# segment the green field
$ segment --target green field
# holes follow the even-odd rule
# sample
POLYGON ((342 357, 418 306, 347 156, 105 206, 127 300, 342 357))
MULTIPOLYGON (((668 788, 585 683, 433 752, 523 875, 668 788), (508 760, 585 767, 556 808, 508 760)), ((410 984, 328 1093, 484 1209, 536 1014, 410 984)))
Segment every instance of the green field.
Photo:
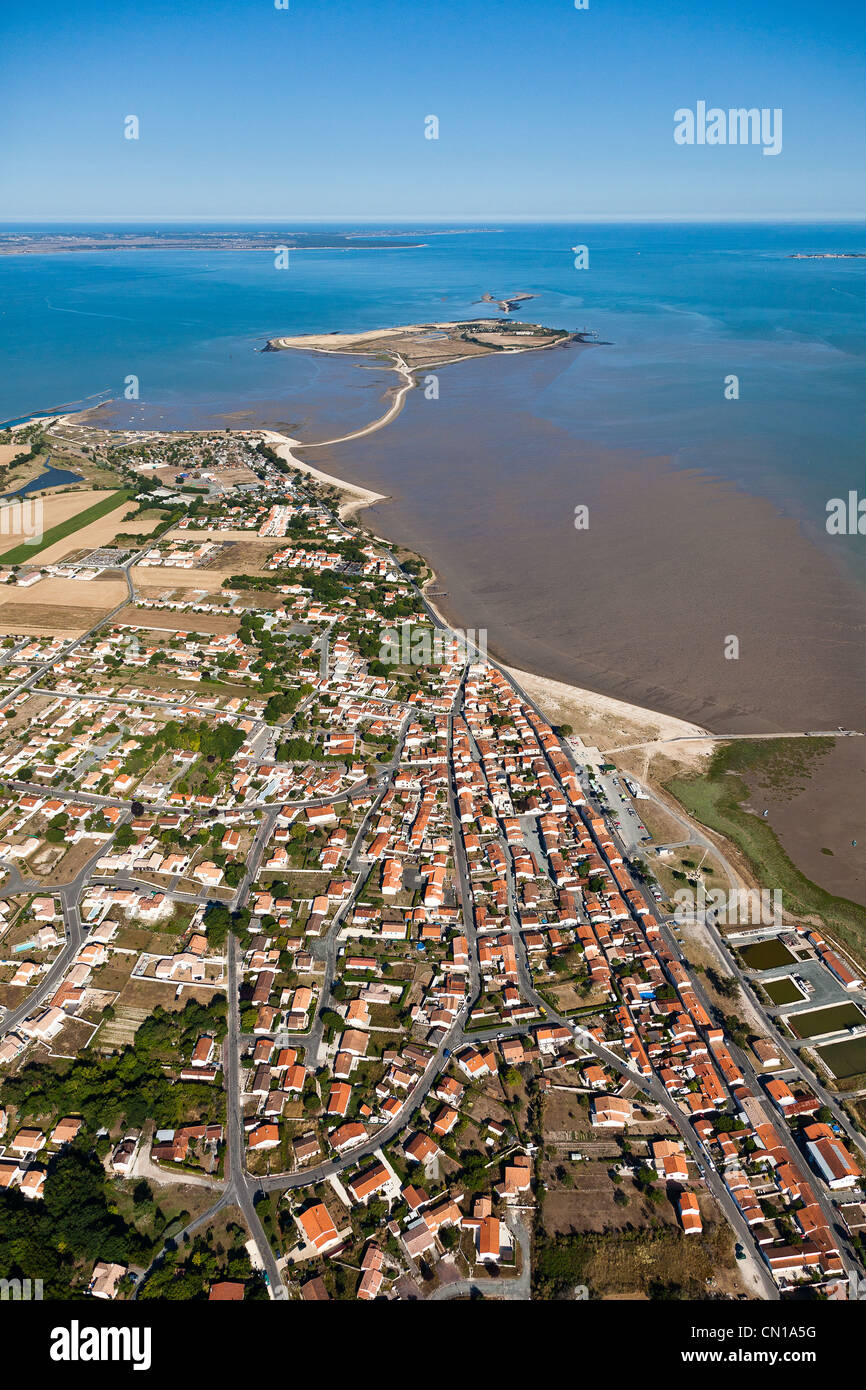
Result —
POLYGON ((860 961, 866 961, 866 907, 834 895, 812 882, 795 866, 767 822, 742 808, 753 796, 745 777, 752 777, 758 786, 783 794, 797 792, 808 783, 810 763, 831 750, 834 739, 741 740, 718 747, 705 774, 673 779, 665 784, 667 789, 696 820, 727 838, 745 855, 760 886, 781 889, 784 910, 794 916, 821 918, 830 933, 844 943, 860 961))
POLYGON ((786 1016, 785 1022, 797 1038, 811 1038, 852 1026, 866 1024, 866 1016, 854 1003, 846 1003, 815 1010, 808 1010, 799 1014, 786 1016))
POLYGON ((131 498, 132 493, 126 490, 120 490, 45 532, 40 543, 34 545, 22 543, 0 556, 0 565, 20 565, 33 560, 40 553, 58 541, 62 540, 119 507, 131 498))

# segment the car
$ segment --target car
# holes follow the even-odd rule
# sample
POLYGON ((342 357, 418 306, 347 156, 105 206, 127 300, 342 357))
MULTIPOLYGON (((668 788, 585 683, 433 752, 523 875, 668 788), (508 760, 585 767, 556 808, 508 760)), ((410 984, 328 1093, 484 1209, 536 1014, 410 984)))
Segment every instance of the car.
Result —
POLYGON ((735 1249, 736 1259, 743 1261, 747 1259, 746 1253, 743 1247, 740 1243, 737 1243, 735 1249))

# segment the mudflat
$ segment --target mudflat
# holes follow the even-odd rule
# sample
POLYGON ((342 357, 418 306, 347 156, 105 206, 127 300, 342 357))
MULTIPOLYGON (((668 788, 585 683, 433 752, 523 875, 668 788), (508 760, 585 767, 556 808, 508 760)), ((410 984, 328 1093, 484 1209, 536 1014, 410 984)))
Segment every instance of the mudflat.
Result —
MULTIPOLYGON (((438 401, 427 401, 419 390, 410 392, 401 415, 375 435, 298 454, 334 474, 388 495, 361 518, 375 531, 424 555, 437 573, 438 606, 456 627, 487 628, 490 653, 512 666, 679 718, 717 733, 789 733, 866 726, 866 594, 827 549, 817 547, 775 504, 700 471, 676 468, 672 461, 589 445, 526 408, 527 396, 509 391, 512 364, 499 359, 463 363, 444 372, 438 401)), ((835 841, 861 839, 863 779, 856 752, 833 757, 817 773, 836 828, 835 841)), ((811 838, 813 810, 808 793, 778 820, 783 841, 797 861, 811 838)), ((818 881, 837 893, 852 889, 851 867, 822 854, 818 881)), ((538 376, 542 355, 519 359, 520 371, 538 376)))

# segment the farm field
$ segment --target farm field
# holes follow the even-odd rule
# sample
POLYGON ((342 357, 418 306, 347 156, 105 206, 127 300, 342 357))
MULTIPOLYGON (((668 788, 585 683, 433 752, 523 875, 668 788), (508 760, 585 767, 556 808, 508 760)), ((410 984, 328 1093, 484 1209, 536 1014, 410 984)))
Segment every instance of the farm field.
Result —
POLYGON ((63 558, 74 549, 99 545, 114 537, 118 529, 119 517, 107 520, 108 515, 130 501, 131 494, 123 490, 108 493, 92 492, 69 492, 50 497, 42 501, 42 543, 30 544, 25 541, 0 554, 0 565, 22 565, 31 563, 38 557, 41 563, 50 563, 63 558), (90 535, 95 523, 99 523, 98 534, 90 535), (66 544, 70 536, 75 536, 75 544, 66 544))
POLYGON ((27 590, 11 585, 0 585, 0 634, 25 632, 34 635, 77 635, 89 629, 97 621, 123 601, 129 591, 123 580, 96 579, 83 584, 59 578, 45 578, 27 590))

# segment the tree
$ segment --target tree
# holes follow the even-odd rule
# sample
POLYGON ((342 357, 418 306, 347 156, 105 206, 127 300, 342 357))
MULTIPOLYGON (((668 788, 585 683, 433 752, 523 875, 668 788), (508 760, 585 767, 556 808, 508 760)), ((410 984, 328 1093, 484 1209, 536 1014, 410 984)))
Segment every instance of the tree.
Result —
POLYGON ((204 924, 208 937, 209 942, 214 948, 219 949, 224 945, 232 923, 232 917, 228 908, 221 904, 209 904, 204 914, 204 924))

